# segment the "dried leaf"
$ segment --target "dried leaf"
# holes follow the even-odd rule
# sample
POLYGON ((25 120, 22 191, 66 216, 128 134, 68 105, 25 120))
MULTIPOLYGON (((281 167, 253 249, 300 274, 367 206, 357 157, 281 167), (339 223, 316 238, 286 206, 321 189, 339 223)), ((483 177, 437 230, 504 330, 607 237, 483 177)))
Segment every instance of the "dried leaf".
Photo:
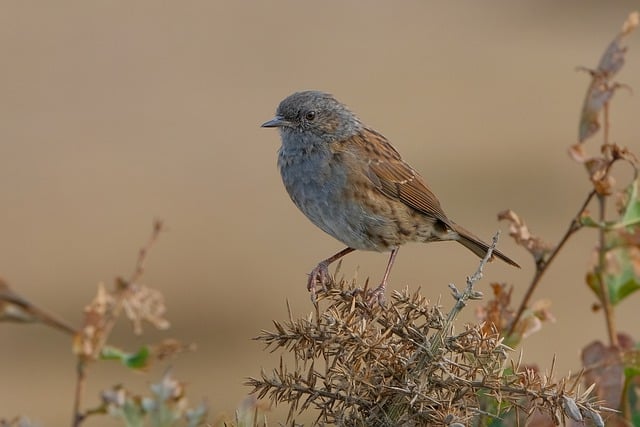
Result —
POLYGON ((579 143, 571 146, 570 146, 569 150, 569 154, 572 159, 578 163, 584 163, 589 159, 583 145, 579 143))
POLYGON ((536 263, 540 261, 552 250, 551 246, 538 237, 531 234, 525 222, 512 210, 506 210, 498 213, 498 220, 505 220, 510 223, 509 230, 509 234, 516 242, 516 243, 525 248, 534 256, 536 263))
MULTIPOLYGON (((636 388, 630 385, 637 378, 635 370, 637 366, 638 354, 635 342, 628 334, 618 334, 618 348, 608 347, 598 341, 592 343, 585 348, 582 353, 583 364, 585 369, 584 378, 585 384, 592 384, 597 397, 603 402, 603 406, 620 410, 622 405, 627 405, 625 409, 631 414, 640 414, 639 401, 636 388), (626 389, 627 395, 623 394, 626 389)), ((628 426, 628 420, 617 412, 608 416, 606 426, 628 426)), ((587 409, 583 414, 591 419, 597 425, 603 425, 601 414, 593 414, 587 409)))
POLYGON ((197 345, 193 343, 189 344, 183 343, 175 339, 166 339, 161 342, 151 347, 151 351, 154 357, 159 360, 163 360, 174 356, 181 353, 188 352, 193 352, 197 350, 197 345))
POLYGON ((610 82, 611 78, 621 69, 624 64, 624 56, 626 52, 626 47, 622 45, 623 39, 637 27, 638 17, 638 12, 634 12, 629 15, 622 28, 622 31, 614 38, 605 51, 601 58, 596 70, 590 70, 592 80, 585 97, 581 114, 579 128, 579 142, 583 142, 597 132, 600 128, 599 115, 603 107, 611 98, 620 85, 610 82))
POLYGON ((581 115, 579 127, 579 142, 581 143, 596 133, 600 129, 599 116, 600 112, 605 104, 610 100, 618 87, 615 85, 610 85, 600 77, 593 75, 591 85, 587 91, 581 115))
POLYGON ((533 303, 531 307, 525 310, 513 330, 512 336, 508 337, 508 344, 513 345, 541 330, 544 322, 555 322, 555 318, 549 309, 551 302, 543 299, 533 303))
POLYGON ((123 301, 123 306, 126 316, 132 321, 134 328, 134 333, 138 334, 142 334, 142 322, 146 321, 152 324, 158 329, 167 329, 170 325, 167 319, 163 318, 167 308, 164 303, 164 297, 162 293, 144 285, 131 284, 127 289, 123 301))
POLYGON ((611 158, 615 160, 618 159, 622 159, 627 161, 637 170, 638 159, 635 154, 630 151, 627 147, 620 146, 614 143, 613 144, 609 144, 605 146, 609 153, 611 158))
POLYGON ((569 152, 570 155, 575 161, 584 165, 596 192, 601 195, 610 195, 614 193, 615 179, 607 173, 612 161, 605 157, 588 157, 582 145, 577 144, 570 147, 569 152))
POLYGON ((622 28, 621 34, 626 36, 632 32, 640 23, 640 12, 636 11, 630 13, 623 25, 622 28))
POLYGON ((605 175, 598 179, 592 179, 595 191, 602 196, 608 196, 614 193, 615 186, 616 182, 614 178, 610 175, 605 175))
POLYGON ((113 313, 113 309, 115 305, 115 300, 111 294, 107 291, 101 282, 98 286, 97 293, 93 300, 85 307, 84 312, 85 317, 83 329, 76 337, 74 344, 74 353, 81 356, 93 358, 97 356, 97 352, 104 336, 109 316, 113 313))
POLYGON ((485 305, 479 306, 476 310, 476 316, 483 325, 483 332, 489 333, 493 327, 502 334, 508 329, 515 315, 515 311, 511 306, 511 298, 513 290, 513 286, 508 286, 503 283, 491 283, 491 287, 493 291, 493 298, 488 300, 485 305))
POLYGON ((624 370, 619 349, 607 347, 599 341, 595 341, 583 349, 582 354, 582 362, 585 370, 584 377, 585 384, 596 384, 595 392, 599 399, 603 400, 605 406, 613 408, 620 408, 622 392, 624 385, 624 370))

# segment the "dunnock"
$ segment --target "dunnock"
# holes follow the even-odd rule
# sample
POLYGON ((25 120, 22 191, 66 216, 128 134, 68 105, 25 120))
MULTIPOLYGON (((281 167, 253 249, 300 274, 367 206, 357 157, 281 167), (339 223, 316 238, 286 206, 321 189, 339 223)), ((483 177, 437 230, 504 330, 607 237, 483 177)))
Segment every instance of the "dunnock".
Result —
MULTIPOLYGON (((282 144, 278 156, 278 164, 284 184, 293 202, 313 223, 332 236, 347 245, 345 249, 319 263, 311 272, 308 281, 308 290, 314 294, 317 282, 324 286, 329 264, 355 250, 392 251, 381 283, 372 295, 382 300, 387 280, 399 247, 408 242, 428 242, 454 240, 460 243, 480 257, 485 257, 489 245, 448 218, 436 197, 419 174, 403 160, 398 152, 384 136, 363 124, 355 114, 329 94, 316 91, 305 91, 292 94, 280 103, 274 118, 264 123, 262 127, 279 127, 282 144)), ((493 250, 495 256, 514 266, 519 265, 498 250, 493 250)))

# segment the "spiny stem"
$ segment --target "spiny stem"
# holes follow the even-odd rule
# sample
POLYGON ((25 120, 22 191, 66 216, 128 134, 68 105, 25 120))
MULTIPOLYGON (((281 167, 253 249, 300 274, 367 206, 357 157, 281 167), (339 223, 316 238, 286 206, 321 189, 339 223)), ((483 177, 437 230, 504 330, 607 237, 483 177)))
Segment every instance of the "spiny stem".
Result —
POLYGON ((493 237, 492 242, 487 251, 484 257, 480 262, 477 269, 472 275, 467 277, 465 289, 462 293, 451 283, 449 286, 452 292, 453 296, 456 301, 449 313, 443 327, 430 341, 431 346, 430 351, 432 353, 437 352, 439 348, 443 345, 445 335, 450 333, 451 326, 455 318, 466 305, 466 302, 470 299, 478 299, 480 294, 473 289, 474 285, 483 277, 483 271, 484 267, 491 259, 499 238, 500 232, 498 231, 493 237))

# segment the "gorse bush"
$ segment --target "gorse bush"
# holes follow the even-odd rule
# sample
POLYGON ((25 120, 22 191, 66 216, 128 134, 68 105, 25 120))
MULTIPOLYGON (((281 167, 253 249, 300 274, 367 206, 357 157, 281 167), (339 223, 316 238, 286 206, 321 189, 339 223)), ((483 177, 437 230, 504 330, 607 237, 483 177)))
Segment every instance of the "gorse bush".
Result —
POLYGON ((462 293, 453 287, 454 307, 444 316, 442 306, 433 306, 419 291, 394 293, 391 304, 383 306, 367 303, 367 291, 343 280, 334 281, 322 292, 313 314, 296 320, 290 310, 287 322, 274 322, 275 330, 261 334, 258 338, 272 351, 290 353, 293 358, 293 367, 282 361, 280 366, 248 381, 259 397, 268 397, 273 403, 290 405, 288 422, 294 422, 296 414, 309 408, 317 409, 318 424, 395 426, 430 425, 553 425, 561 423, 590 423, 597 425, 640 425, 640 408, 637 389, 640 354, 634 338, 615 329, 615 307, 640 287, 640 203, 637 159, 630 150, 609 140, 609 105, 615 92, 625 86, 611 80, 623 66, 626 49, 622 42, 638 25, 639 15, 635 11, 626 20, 621 31, 608 46, 596 69, 585 69, 591 76, 579 123, 578 143, 568 147, 571 157, 586 168, 592 187, 560 241, 554 245, 531 233, 523 218, 511 210, 500 212, 498 218, 509 222, 509 234, 532 255, 536 268, 527 292, 517 308, 512 307, 510 286, 493 283, 494 297, 478 309, 480 324, 465 325, 462 332, 457 333, 453 321, 468 301, 483 298, 472 286, 480 278, 485 259, 462 293), (594 342, 583 349, 583 372, 578 376, 554 379, 553 374, 543 375, 534 369, 509 360, 509 352, 551 316, 545 304, 531 303, 531 298, 545 273, 571 236, 587 228, 594 228, 600 236, 593 263, 586 275, 586 282, 598 300, 597 308, 603 311, 608 333, 609 344, 594 342), (626 163, 633 171, 632 182, 618 190, 613 172, 616 163, 626 163), (586 141, 596 136, 601 129, 603 138, 598 155, 587 155, 586 141), (608 204, 615 204, 617 217, 606 217, 608 204), (597 205, 595 218, 588 210, 592 202, 597 205))
MULTIPOLYGON (((169 326, 163 293, 141 283, 146 257, 165 227, 156 220, 149 240, 141 249, 131 276, 117 278, 111 286, 100 285, 94 298, 84 309, 84 322, 78 329, 27 300, 0 278, 0 321, 40 322, 72 335, 76 369, 72 426, 79 427, 94 417, 109 415, 126 426, 266 426, 265 405, 257 399, 288 406, 287 424, 295 424, 300 413, 315 417, 316 423, 349 426, 451 426, 574 425, 619 426, 640 425, 640 349, 633 333, 618 329, 615 309, 640 289, 640 185, 637 156, 622 143, 610 141, 610 104, 618 91, 626 86, 612 80, 623 66, 626 52, 625 39, 638 26, 639 13, 630 14, 594 69, 584 69, 591 77, 579 119, 577 144, 567 144, 571 158, 586 169, 590 190, 556 245, 532 233, 523 216, 509 209, 499 214, 499 219, 508 223, 510 236, 530 253, 536 268, 522 301, 513 301, 511 284, 491 283, 493 294, 488 300, 475 288, 498 241, 497 234, 488 253, 462 289, 449 285, 453 301, 450 309, 443 303, 434 304, 420 289, 394 292, 384 306, 368 298, 368 285, 342 279, 337 272, 319 292, 308 315, 297 316, 288 304, 285 321, 274 321, 272 330, 262 332, 256 339, 270 351, 281 354, 280 365, 247 380, 252 392, 232 418, 209 422, 205 403, 193 405, 187 400, 185 385, 169 371, 144 394, 137 393, 120 384, 105 387, 96 406, 87 407, 85 391, 92 365, 115 360, 129 370, 138 372, 196 347, 171 338, 130 351, 110 344, 114 324, 125 317, 131 321, 134 333, 143 334, 143 324, 166 330, 169 326), (557 376, 552 359, 546 373, 521 363, 513 349, 551 317, 547 304, 531 300, 539 283, 573 234, 593 230, 598 236, 592 263, 585 274, 586 289, 595 296, 594 309, 602 313, 607 332, 607 342, 594 340, 582 349, 582 365, 579 375, 557 376), (475 324, 459 325, 458 314, 472 303, 480 320, 475 324), (630 183, 620 179, 620 167, 632 170, 630 183), (597 149, 591 145, 599 135, 602 139, 597 149)), ((27 427, 34 425, 25 416, 0 420, 0 426, 27 427)))

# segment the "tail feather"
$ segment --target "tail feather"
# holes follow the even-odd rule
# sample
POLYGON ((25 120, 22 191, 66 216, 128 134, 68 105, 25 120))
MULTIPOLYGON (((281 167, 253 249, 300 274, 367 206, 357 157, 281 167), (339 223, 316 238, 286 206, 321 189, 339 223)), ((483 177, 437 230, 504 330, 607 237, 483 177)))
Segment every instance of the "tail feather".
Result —
MULTIPOLYGON (((454 231, 458 234, 459 238, 456 240, 479 257, 484 258, 490 246, 467 230, 457 224, 454 224, 454 231)), ((520 265, 497 249, 493 249, 492 255, 513 266, 520 268, 520 265)))

